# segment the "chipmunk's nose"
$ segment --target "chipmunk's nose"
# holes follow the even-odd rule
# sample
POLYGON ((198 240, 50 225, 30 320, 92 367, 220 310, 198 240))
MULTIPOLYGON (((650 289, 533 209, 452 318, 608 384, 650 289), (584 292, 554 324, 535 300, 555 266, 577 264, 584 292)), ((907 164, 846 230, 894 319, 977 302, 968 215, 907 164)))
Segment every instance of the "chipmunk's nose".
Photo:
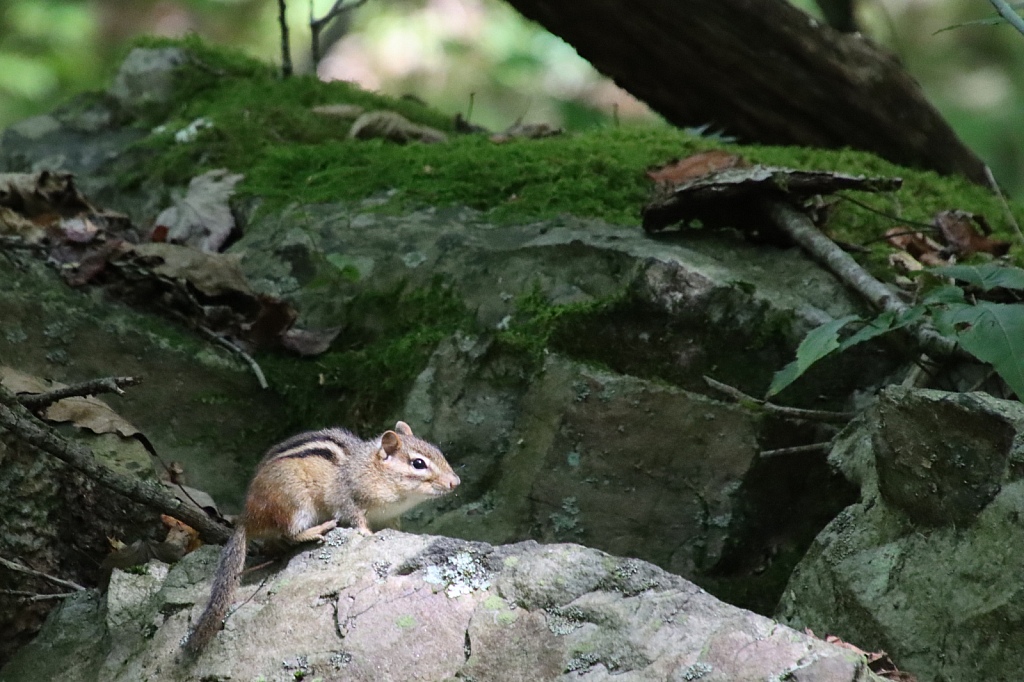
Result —
POLYGON ((453 473, 451 479, 448 483, 449 489, 452 490, 457 487, 461 483, 461 479, 453 473))

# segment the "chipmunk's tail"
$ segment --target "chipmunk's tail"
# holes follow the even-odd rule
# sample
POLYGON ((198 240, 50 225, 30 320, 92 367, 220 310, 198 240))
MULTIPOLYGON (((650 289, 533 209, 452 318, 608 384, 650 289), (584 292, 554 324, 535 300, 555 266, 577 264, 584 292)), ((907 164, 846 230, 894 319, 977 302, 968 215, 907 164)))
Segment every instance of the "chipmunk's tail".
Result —
POLYGON ((245 562, 247 541, 245 526, 240 522, 222 551, 214 577, 209 602, 183 646, 187 657, 194 657, 206 646, 220 628, 240 581, 241 572, 245 562))

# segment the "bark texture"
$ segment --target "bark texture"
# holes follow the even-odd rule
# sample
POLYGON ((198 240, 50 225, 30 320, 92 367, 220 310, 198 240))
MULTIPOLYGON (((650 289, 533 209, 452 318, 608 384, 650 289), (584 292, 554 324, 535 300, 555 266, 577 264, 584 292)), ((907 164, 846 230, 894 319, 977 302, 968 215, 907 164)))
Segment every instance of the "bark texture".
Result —
POLYGON ((857 35, 844 35, 780 0, 508 0, 518 11, 564 39, 593 65, 677 126, 712 124, 745 140, 772 144, 854 148, 871 151, 899 164, 932 169, 944 174, 962 174, 976 182, 985 183, 984 163, 960 141, 895 57, 857 35))

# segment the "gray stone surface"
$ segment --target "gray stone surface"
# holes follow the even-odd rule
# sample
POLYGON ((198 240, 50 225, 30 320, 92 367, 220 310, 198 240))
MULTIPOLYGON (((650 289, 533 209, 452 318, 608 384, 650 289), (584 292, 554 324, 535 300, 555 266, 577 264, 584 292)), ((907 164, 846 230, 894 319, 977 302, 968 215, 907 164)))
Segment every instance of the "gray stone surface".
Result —
POLYGON ((893 387, 883 390, 876 407, 845 433, 829 459, 862 487, 862 501, 846 509, 825 528, 791 577, 776 615, 795 628, 810 627, 817 635, 834 634, 867 650, 886 650, 900 667, 924 682, 1020 679, 1024 661, 1024 584, 1020 579, 1024 559, 1024 482, 1021 478, 1024 449, 1024 406, 1017 402, 999 400, 985 394, 958 394, 893 387))
POLYGON ((299 679, 368 681, 457 679, 542 681, 579 679, 665 682, 799 679, 808 682, 870 682, 875 679, 858 655, 718 601, 695 586, 652 565, 569 544, 543 546, 531 542, 501 547, 387 531, 365 538, 349 530, 335 530, 325 545, 295 552, 285 561, 247 575, 225 627, 192 665, 176 660, 182 638, 204 604, 217 549, 204 548, 170 568, 151 561, 146 575, 116 573, 105 599, 90 591, 68 600, 53 614, 42 635, 0 672, 0 682, 54 679, 81 681, 263 680, 289 682, 299 679))

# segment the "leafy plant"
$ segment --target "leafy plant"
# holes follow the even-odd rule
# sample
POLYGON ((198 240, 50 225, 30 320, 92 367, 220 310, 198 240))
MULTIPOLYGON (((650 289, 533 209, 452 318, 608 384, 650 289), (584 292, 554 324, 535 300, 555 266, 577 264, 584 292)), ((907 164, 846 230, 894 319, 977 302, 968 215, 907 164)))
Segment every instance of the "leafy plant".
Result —
MULTIPOLYGON (((936 287, 925 296, 919 304, 900 314, 887 311, 869 321, 855 315, 846 316, 813 329, 798 346, 796 359, 775 374, 767 393, 769 398, 784 389, 822 358, 878 336, 910 325, 930 322, 939 333, 956 341, 962 349, 982 362, 989 364, 1020 398, 1024 400, 1024 302, 1002 303, 968 296, 963 286, 946 284, 936 287), (842 330, 856 323, 861 325, 857 331, 840 341, 842 330)), ((929 273, 955 280, 986 293, 999 289, 1010 291, 1024 291, 1024 269, 989 264, 980 266, 959 265, 934 268, 929 273)))

